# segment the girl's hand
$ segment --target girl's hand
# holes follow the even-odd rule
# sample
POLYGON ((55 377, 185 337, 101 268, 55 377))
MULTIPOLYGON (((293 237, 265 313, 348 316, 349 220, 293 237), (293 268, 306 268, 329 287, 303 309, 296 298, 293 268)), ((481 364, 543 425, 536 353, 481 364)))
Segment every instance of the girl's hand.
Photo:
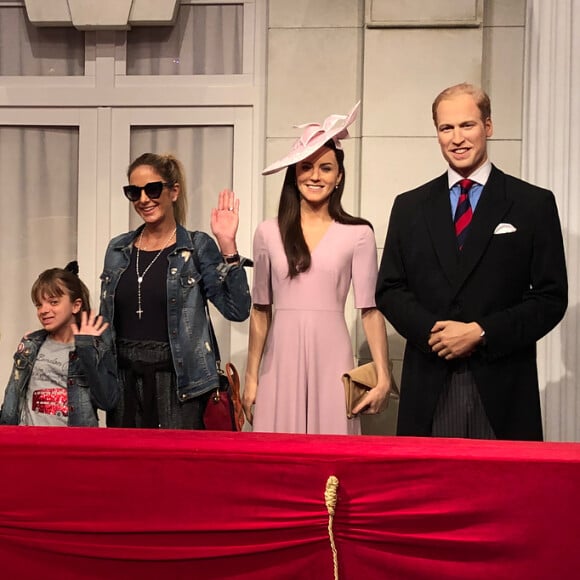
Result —
POLYGON ((219 193, 217 207, 212 209, 211 216, 211 229, 219 244, 220 250, 223 254, 233 254, 237 251, 235 242, 235 238, 239 222, 239 199, 236 198, 234 192, 228 190, 224 190, 219 193))
POLYGON ((100 336, 109 327, 109 323, 104 321, 103 316, 95 316, 94 311, 88 313, 85 311, 81 311, 81 323, 79 328, 76 323, 70 324, 74 335, 83 335, 100 336))

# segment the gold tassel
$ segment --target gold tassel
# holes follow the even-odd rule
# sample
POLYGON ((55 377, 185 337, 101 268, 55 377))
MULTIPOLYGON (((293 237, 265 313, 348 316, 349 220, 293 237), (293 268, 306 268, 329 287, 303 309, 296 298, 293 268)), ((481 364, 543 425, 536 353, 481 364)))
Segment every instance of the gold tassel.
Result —
POLYGON ((338 580, 339 577, 338 572, 338 559, 333 529, 333 521, 337 500, 337 490, 339 482, 338 478, 333 475, 330 475, 326 483, 325 494, 325 502, 329 516, 328 529, 329 536, 333 558, 334 579, 338 580))

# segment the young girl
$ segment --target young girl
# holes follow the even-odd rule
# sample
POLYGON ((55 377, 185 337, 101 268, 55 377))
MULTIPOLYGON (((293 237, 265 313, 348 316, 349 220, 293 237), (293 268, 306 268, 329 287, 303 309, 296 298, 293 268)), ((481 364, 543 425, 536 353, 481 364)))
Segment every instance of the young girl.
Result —
POLYGON ((6 391, 0 417, 0 424, 43 426, 75 426, 98 427, 97 408, 109 410, 117 403, 119 391, 113 354, 99 337, 109 325, 100 316, 95 317, 90 308, 88 289, 78 277, 78 264, 72 261, 65 269, 55 268, 42 272, 31 288, 31 298, 36 307, 38 318, 43 328, 23 337, 14 356, 14 365, 6 391))

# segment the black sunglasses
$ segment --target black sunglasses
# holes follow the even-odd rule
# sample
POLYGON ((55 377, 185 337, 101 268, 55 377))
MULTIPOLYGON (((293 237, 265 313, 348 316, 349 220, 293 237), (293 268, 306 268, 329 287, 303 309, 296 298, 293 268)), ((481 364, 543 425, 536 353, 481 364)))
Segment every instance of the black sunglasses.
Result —
POLYGON ((148 198, 153 199, 159 199, 164 187, 170 187, 172 184, 160 181, 155 182, 151 182, 141 187, 134 185, 129 185, 123 186, 123 190, 126 197, 132 202, 138 201, 141 196, 141 191, 144 190, 148 198))

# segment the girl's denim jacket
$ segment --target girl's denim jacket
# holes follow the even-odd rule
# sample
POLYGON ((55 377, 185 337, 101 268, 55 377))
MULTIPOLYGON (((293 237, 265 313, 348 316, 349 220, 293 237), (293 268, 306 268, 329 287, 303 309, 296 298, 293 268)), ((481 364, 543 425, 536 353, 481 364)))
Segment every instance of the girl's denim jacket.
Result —
MULTIPOLYGON (((177 397, 182 401, 198 396, 218 386, 216 360, 211 343, 205 308, 204 297, 213 303, 223 316, 230 321, 243 321, 250 315, 251 299, 244 264, 252 263, 243 257, 238 265, 225 264, 215 241, 203 232, 188 232, 183 226, 177 226, 176 246, 167 259, 167 312, 169 341, 176 378, 177 397)), ((108 245, 101 281, 101 305, 100 312, 108 321, 114 321, 115 292, 120 278, 129 265, 134 239, 138 237, 144 225, 138 229, 113 238, 108 245)), ((112 323, 107 335, 114 345, 115 333, 112 323)))
MULTIPOLYGON (((68 426, 83 427, 98 427, 97 408, 107 411, 113 409, 117 403, 120 393, 120 388, 117 378, 114 355, 101 338, 89 335, 76 335, 75 340, 75 348, 69 355, 67 385, 68 411, 68 426)), ((23 338, 14 356, 14 364, 5 395, 0 416, 0 424, 18 425, 26 400, 27 390, 34 365, 41 347, 48 335, 44 329, 29 334, 23 338)))

